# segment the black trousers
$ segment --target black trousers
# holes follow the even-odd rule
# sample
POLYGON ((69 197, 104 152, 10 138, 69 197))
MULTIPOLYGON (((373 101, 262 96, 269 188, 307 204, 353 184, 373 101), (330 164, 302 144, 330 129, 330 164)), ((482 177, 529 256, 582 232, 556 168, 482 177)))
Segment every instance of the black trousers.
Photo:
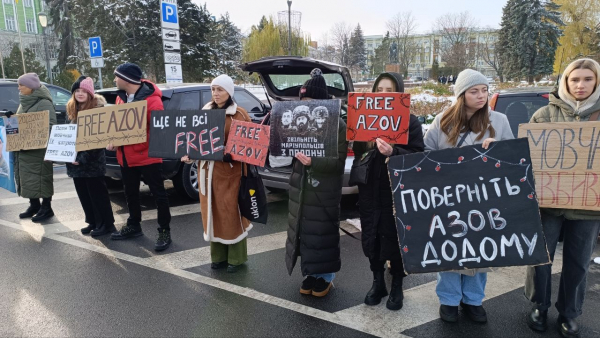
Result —
MULTIPOLYGON (((555 305, 559 313, 568 318, 575 318, 581 315, 586 289, 586 281, 591 259, 597 240, 600 227, 600 221, 584 220, 568 220, 561 216, 557 217, 547 213, 542 209, 541 218, 547 246, 550 256, 553 261, 560 234, 563 227, 565 227, 563 247, 563 261, 557 300, 555 305)), ((535 307, 541 310, 548 310, 551 306, 551 296, 552 264, 527 268, 527 275, 525 289, 525 296, 534 303, 535 307)))
POLYGON ((115 222, 108 190, 106 184, 104 177, 79 178, 77 177, 73 179, 76 191, 85 214, 85 222, 98 228, 103 225, 108 226, 112 226, 115 222))
POLYGON ((161 171, 161 164, 153 164, 149 165, 136 167, 121 167, 122 177, 129 213, 127 224, 133 227, 141 227, 142 215, 140 201, 140 189, 141 177, 144 176, 144 181, 149 187, 155 201, 158 215, 158 223, 161 229, 170 230, 171 213, 170 213, 168 197, 165 189, 161 171))

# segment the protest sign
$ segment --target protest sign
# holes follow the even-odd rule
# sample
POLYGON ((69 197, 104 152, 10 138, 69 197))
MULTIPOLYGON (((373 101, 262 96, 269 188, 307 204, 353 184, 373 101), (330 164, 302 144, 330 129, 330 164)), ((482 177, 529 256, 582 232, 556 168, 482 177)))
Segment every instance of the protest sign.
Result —
POLYGON ((6 123, 5 127, 7 135, 6 145, 7 151, 11 152, 14 151, 40 149, 46 148, 49 135, 50 124, 49 123, 49 111, 42 111, 40 112, 35 112, 18 114, 5 121, 6 123), (15 126, 15 121, 17 122, 15 126))
POLYGON ((14 167, 13 154, 6 150, 6 142, 7 138, 6 129, 6 121, 9 120, 5 117, 0 117, 0 187, 11 192, 16 193, 16 188, 14 174, 14 167))
POLYGON ((410 118, 410 94, 400 93, 349 93, 347 125, 347 141, 357 141, 374 142, 378 137, 391 144, 407 144, 410 118))
POLYGON ((64 124, 60 125, 54 125, 51 132, 44 160, 49 161, 71 163, 75 161, 77 155, 76 146, 76 139, 78 126, 74 124, 64 124))
POLYGON ((479 145, 390 157, 388 167, 393 194, 397 229, 406 273, 420 273, 479 268, 546 264, 550 262, 542 229, 540 215, 536 195, 527 139, 517 139, 492 143, 487 151, 479 145))
POLYGON ((225 152, 231 154, 233 160, 264 167, 266 160, 269 146, 270 136, 270 127, 265 125, 261 125, 250 122, 246 122, 233 120, 227 140, 225 152))
POLYGON ((101 149, 110 144, 117 146, 137 144, 146 142, 147 134, 147 101, 139 101, 120 105, 113 105, 82 111, 78 113, 77 122, 77 142, 76 149, 78 152, 92 149, 101 149))
POLYGON ((274 103, 271 115, 271 128, 270 151, 272 155, 293 157, 297 152, 301 152, 310 157, 324 157, 337 158, 338 154, 337 148, 339 119, 341 106, 341 100, 310 100, 306 101, 279 101, 274 103))
POLYGON ((149 151, 149 156, 167 159, 179 159, 187 154, 190 159, 201 160, 222 160, 224 155, 225 129, 225 110, 220 109, 212 110, 183 110, 153 111, 151 117, 149 151))
POLYGON ((543 123, 521 124, 519 128, 519 137, 528 137, 531 152, 532 164, 535 175, 538 199, 540 207, 591 210, 600 210, 600 156, 596 157, 597 151, 600 147, 600 122, 580 122, 576 123, 543 123))

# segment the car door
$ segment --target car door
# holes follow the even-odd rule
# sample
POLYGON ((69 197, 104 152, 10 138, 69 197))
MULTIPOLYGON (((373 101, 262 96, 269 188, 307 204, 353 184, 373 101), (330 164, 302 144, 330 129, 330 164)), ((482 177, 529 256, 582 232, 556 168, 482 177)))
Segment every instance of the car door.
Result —
POLYGON ((241 107, 245 109, 248 113, 252 121, 259 124, 266 115, 266 112, 263 104, 255 97, 250 93, 244 89, 240 88, 235 90, 234 101, 241 107))

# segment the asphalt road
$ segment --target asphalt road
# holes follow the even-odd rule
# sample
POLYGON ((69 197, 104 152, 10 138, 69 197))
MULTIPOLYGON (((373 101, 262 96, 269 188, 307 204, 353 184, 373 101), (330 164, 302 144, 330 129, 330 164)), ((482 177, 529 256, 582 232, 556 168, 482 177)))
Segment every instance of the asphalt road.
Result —
MULTIPOLYGON (((19 220, 18 216, 27 206, 27 201, 0 189, 0 281, 2 295, 0 299, 0 336, 123 336, 282 337, 361 337, 365 336, 456 337, 559 337, 554 325, 557 314, 555 308, 550 311, 550 330, 543 335, 529 331, 525 319, 530 303, 523 297, 524 267, 504 268, 489 275, 485 305, 489 318, 489 324, 476 325, 463 316, 455 326, 442 322, 438 316, 439 303, 435 294, 435 274, 411 275, 405 279, 405 304, 402 310, 393 312, 386 309, 384 300, 379 306, 368 307, 361 303, 371 284, 371 275, 359 241, 342 234, 342 270, 337 274, 332 291, 323 299, 300 295, 298 291, 302 278, 297 269, 288 277, 284 261, 285 232, 287 225, 287 194, 269 194, 269 224, 256 224, 248 239, 249 263, 236 274, 211 270, 208 243, 204 242, 198 204, 178 197, 167 181, 173 216, 171 227, 174 243, 166 252, 158 254, 152 250, 157 233, 156 215, 148 188, 142 186, 143 226, 145 236, 129 241, 96 240, 80 234, 79 228, 83 227, 83 214, 71 180, 66 176, 64 168, 56 167, 55 172, 55 195, 53 205, 56 216, 41 225, 19 220)), ((593 263, 588 280, 588 291, 580 323, 584 326, 582 337, 600 337, 600 266, 593 263)), ((360 236, 356 227, 357 209, 353 199, 346 199, 342 206, 342 226, 360 236)), ((124 224, 128 214, 122 190, 110 190, 118 228, 124 224)), ((561 259, 557 253, 554 271, 560 271, 561 259)), ((558 285, 558 275, 555 275, 554 296, 558 285)), ((388 287, 392 278, 386 273, 388 287)))

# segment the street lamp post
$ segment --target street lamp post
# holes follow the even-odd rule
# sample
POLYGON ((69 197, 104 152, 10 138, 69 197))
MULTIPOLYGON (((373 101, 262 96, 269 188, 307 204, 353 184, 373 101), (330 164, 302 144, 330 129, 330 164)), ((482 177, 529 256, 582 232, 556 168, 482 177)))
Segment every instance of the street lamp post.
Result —
POLYGON ((38 15, 39 22, 42 28, 42 32, 43 36, 45 53, 46 59, 46 65, 48 76, 51 85, 52 83, 53 85, 53 80, 50 63, 50 57, 47 40, 46 29, 48 23, 47 16, 44 12, 39 12, 38 15))
POLYGON ((288 55, 290 56, 292 55, 291 46, 291 36, 292 38, 291 29, 291 9, 292 1, 290 0, 287 1, 288 7, 288 55))

